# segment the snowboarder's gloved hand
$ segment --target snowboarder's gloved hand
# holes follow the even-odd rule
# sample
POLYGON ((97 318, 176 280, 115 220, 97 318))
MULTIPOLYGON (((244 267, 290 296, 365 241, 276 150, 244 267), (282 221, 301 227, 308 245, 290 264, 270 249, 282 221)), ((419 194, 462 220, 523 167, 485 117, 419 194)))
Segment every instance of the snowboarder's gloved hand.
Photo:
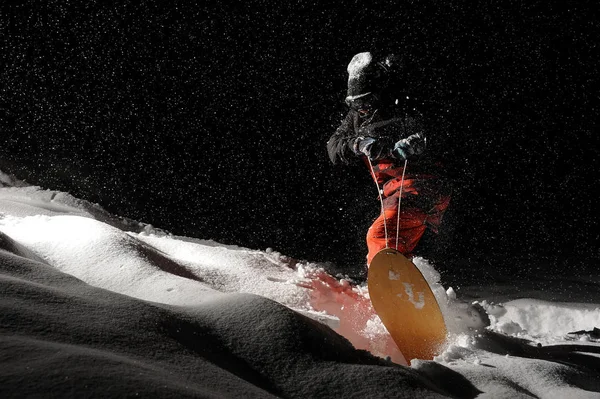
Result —
POLYGON ((417 133, 410 136, 395 143, 392 152, 393 157, 399 160, 405 160, 417 157, 422 154, 425 150, 426 146, 426 140, 425 136, 421 133, 417 133))
POLYGON ((378 160, 384 158, 389 157, 391 152, 392 146, 391 140, 383 138, 377 139, 370 137, 359 137, 354 140, 353 147, 353 151, 358 155, 365 155, 371 160, 378 160))

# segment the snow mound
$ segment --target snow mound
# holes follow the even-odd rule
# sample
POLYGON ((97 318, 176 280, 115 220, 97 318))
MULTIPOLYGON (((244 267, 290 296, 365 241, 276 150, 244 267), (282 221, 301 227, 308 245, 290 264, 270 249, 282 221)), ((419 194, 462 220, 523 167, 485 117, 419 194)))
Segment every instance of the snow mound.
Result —
POLYGON ((595 327, 600 326, 600 305, 571 303, 561 303, 527 299, 518 299, 503 304, 501 313, 497 310, 490 310, 493 322, 492 326, 495 330, 509 334, 517 334, 534 338, 543 338, 546 342, 552 338, 558 339, 574 331, 591 330, 595 327))
POLYGON ((56 269, 76 277, 91 285, 145 300, 176 305, 192 305, 201 303, 213 294, 220 292, 238 292, 255 293, 274 298, 290 306, 306 306, 306 290, 292 284, 279 283, 298 277, 294 270, 265 253, 243 249, 219 246, 212 242, 198 242, 177 240, 169 236, 159 236, 126 232, 94 219, 73 215, 53 216, 40 215, 22 218, 6 217, 0 220, 0 231, 23 247, 28 248, 30 259, 39 259, 56 269))
POLYGON ((0 251, 0 289, 3 294, 1 320, 4 327, 11 325, 8 335, 2 328, 0 343, 3 359, 0 375, 2 397, 31 397, 50 392, 56 397, 136 396, 157 397, 302 397, 367 396, 373 392, 382 391, 380 384, 392 392, 421 393, 427 397, 440 392, 426 376, 375 357, 363 351, 357 351, 344 339, 325 326, 264 297, 247 294, 226 294, 214 296, 195 306, 176 307, 147 302, 93 287, 52 268, 5 251, 0 251))

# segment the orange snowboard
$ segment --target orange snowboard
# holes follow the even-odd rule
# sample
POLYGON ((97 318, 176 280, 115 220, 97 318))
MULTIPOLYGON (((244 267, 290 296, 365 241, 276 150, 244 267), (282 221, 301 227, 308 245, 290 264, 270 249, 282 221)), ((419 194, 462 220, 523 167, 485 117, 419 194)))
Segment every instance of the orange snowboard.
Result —
POLYGON ((399 252, 390 248, 386 248, 377 253, 371 262, 368 273, 368 286, 370 298, 375 310, 400 350, 408 361, 415 358, 424 359, 432 359, 438 352, 445 341, 447 330, 441 310, 429 285, 417 267, 409 260, 399 252))

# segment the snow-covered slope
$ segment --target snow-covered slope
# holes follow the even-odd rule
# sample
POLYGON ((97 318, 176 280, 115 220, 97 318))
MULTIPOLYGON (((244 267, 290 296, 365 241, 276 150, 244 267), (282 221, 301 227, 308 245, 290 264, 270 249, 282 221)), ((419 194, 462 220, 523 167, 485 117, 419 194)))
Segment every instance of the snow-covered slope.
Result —
POLYGON ((453 301, 452 290, 438 284, 439 275, 424 258, 415 261, 429 279, 453 325, 444 351, 433 361, 413 360, 409 368, 389 361, 384 356, 403 364, 386 338, 385 330, 369 307, 365 286, 353 287, 326 274, 319 264, 292 259, 277 252, 222 245, 213 241, 173 235, 148 225, 109 214, 100 207, 64 193, 28 186, 0 172, 0 348, 0 393, 3 398, 37 395, 63 397, 144 395, 148 396, 335 397, 520 397, 591 398, 600 396, 600 348, 594 334, 567 335, 571 331, 588 330, 600 325, 600 299, 584 304, 518 299, 493 304, 484 294, 478 300, 490 315, 491 326, 484 331, 470 332, 464 319, 455 320, 456 309, 464 304, 453 301))

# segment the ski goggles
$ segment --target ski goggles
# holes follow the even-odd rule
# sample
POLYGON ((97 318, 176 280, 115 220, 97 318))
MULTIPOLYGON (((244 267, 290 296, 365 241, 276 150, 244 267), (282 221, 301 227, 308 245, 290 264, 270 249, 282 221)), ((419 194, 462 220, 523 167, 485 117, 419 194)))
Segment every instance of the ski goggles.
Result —
POLYGON ((367 112, 373 109, 374 103, 373 105, 375 99, 371 92, 357 96, 347 97, 345 101, 348 106, 352 109, 359 112, 364 111, 362 112, 367 112))

